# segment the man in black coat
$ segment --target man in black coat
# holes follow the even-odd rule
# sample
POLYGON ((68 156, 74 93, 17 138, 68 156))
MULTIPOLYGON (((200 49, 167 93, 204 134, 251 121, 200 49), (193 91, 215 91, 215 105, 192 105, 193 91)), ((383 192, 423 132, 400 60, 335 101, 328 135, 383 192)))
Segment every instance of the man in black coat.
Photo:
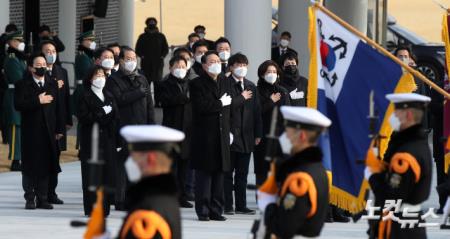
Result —
POLYGON ((35 46, 40 47, 42 46, 42 42, 47 41, 53 41, 57 52, 59 53, 64 51, 65 50, 65 46, 61 40, 59 38, 55 32, 52 32, 49 26, 44 24, 45 25, 41 25, 38 30, 38 37, 36 38, 36 42, 35 46))
POLYGON ((387 200, 402 200, 399 208, 391 208, 395 218, 393 219, 381 220, 385 213, 375 222, 371 222, 370 238, 376 238, 380 233, 387 238, 413 239, 418 238, 426 238, 426 229, 416 224, 409 228, 401 228, 401 224, 399 220, 417 220, 419 224, 425 221, 421 219, 422 213, 422 209, 421 204, 428 199, 431 190, 432 168, 431 153, 428 144, 428 138, 422 125, 422 120, 426 106, 431 100, 429 97, 420 95, 415 93, 407 94, 390 94, 385 97, 394 104, 395 110, 389 121, 395 132, 392 135, 387 149, 384 158, 385 165, 377 169, 367 166, 364 175, 368 181, 375 196, 375 206, 383 208, 387 207, 387 200), (409 215, 414 216, 405 216, 406 207, 409 215))
POLYGON ((200 41, 195 42, 193 46, 193 50, 195 62, 192 67, 193 70, 195 74, 199 76, 199 75, 204 74, 201 60, 203 55, 208 51, 208 44, 207 42, 203 40, 198 40, 200 41))
POLYGON ((225 79, 226 90, 232 98, 231 111, 231 133, 233 137, 230 151, 231 170, 225 173, 225 182, 224 186, 225 192, 225 214, 232 215, 236 212, 238 214, 254 214, 256 211, 247 208, 246 194, 247 180, 250 158, 255 146, 259 144, 262 136, 262 120, 259 99, 256 87, 253 83, 245 78, 247 74, 248 59, 245 55, 238 53, 229 58, 229 64, 231 75, 225 79), (235 202, 233 203, 233 190, 235 202), (235 211, 232 205, 235 204, 235 211))
MULTIPOLYGON (((119 109, 120 127, 127 125, 131 125, 154 124, 154 108, 149 84, 145 77, 139 73, 136 67, 137 63, 136 54, 133 49, 124 46, 120 54, 120 67, 118 71, 110 76, 106 82, 106 90, 113 94, 119 109)), ((128 154, 128 151, 124 141, 118 144, 122 147, 119 153, 117 169, 116 200, 115 208, 122 210, 124 209, 125 192, 126 182, 126 177, 123 164, 128 154)))
POLYGON ((221 72, 221 62, 216 52, 212 51, 208 51, 202 58, 202 63, 205 73, 190 82, 190 90, 193 114, 192 139, 192 149, 191 154, 192 166, 195 171, 195 207, 197 215, 200 221, 205 221, 214 220, 223 221, 227 219, 222 216, 224 199, 223 192, 223 172, 230 171, 230 111, 231 97, 222 90, 223 79, 218 77, 221 72))
POLYGON ((165 81, 162 82, 161 87, 161 103, 163 110, 163 114, 162 125, 179 130, 185 133, 185 140, 180 144, 181 152, 179 157, 174 159, 177 178, 180 194, 180 206, 186 208, 193 208, 192 204, 188 202, 188 196, 185 189, 186 175, 188 169, 190 153, 190 148, 192 124, 192 108, 189 95, 189 80, 187 74, 187 61, 182 56, 174 56, 170 61, 170 73, 165 81))
POLYGON ((159 105, 159 97, 158 88, 159 84, 162 79, 162 73, 164 65, 164 59, 167 55, 169 51, 167 41, 165 35, 158 30, 157 25, 157 20, 153 17, 146 19, 146 25, 145 32, 140 35, 137 41, 136 46, 136 53, 141 59, 141 67, 149 83, 154 82, 155 100, 155 105, 159 105))
POLYGON ((29 60, 28 65, 30 73, 24 80, 16 83, 16 93, 14 99, 16 109, 21 112, 22 118, 22 179, 22 183, 25 194, 26 203, 25 208, 30 209, 40 208, 47 209, 52 209, 53 207, 48 201, 48 193, 49 177, 61 171, 57 157, 57 142, 63 135, 63 130, 64 126, 60 111, 59 103, 59 95, 57 83, 46 77, 46 61, 44 55, 33 55, 29 60))
MULTIPOLYGON (((65 127, 63 129, 63 137, 57 141, 57 152, 58 164, 61 152, 67 150, 67 130, 71 128, 73 124, 72 117, 72 112, 70 108, 70 86, 68 80, 68 74, 66 69, 61 66, 56 64, 58 56, 55 43, 51 41, 42 41, 41 44, 41 52, 45 55, 47 63, 47 73, 48 77, 56 83, 58 87, 58 95, 60 110, 61 115, 63 119, 63 123, 65 127)), ((55 204, 63 204, 63 200, 59 199, 56 193, 56 189, 58 182, 57 173, 49 178, 49 186, 48 199, 50 203, 55 204)))
POLYGON ((298 68, 298 58, 296 54, 292 53, 285 53, 281 58, 283 73, 282 78, 280 84, 283 87, 287 90, 289 94, 290 100, 292 106, 306 106, 307 102, 307 97, 308 81, 304 76, 299 75, 298 68))
POLYGON ((130 155, 126 163, 127 173, 129 180, 135 182, 128 190, 128 197, 129 209, 126 217, 120 230, 118 238, 122 239, 147 238, 161 238, 182 239, 181 219, 177 196, 177 191, 176 182, 171 172, 172 156, 177 153, 177 144, 184 139, 184 134, 180 131, 163 126, 155 125, 141 125, 139 126, 127 126, 121 129, 121 134, 129 144, 130 151, 130 155))
POLYGON ((279 44, 278 46, 272 48, 271 53, 271 60, 275 61, 279 66, 283 66, 282 65, 281 57, 285 54, 289 52, 290 53, 294 53, 292 54, 298 55, 296 51, 288 46, 291 41, 291 36, 290 32, 285 31, 280 35, 280 39, 279 44))
MULTIPOLYGON (((291 156, 287 159, 276 163, 276 169, 274 181, 278 187, 278 192, 275 194, 269 190, 258 190, 257 194, 258 200, 258 206, 260 210, 264 211, 264 222, 268 235, 273 234, 278 238, 292 238, 296 235, 300 235, 306 237, 318 237, 323 227, 325 221, 329 199, 329 181, 322 160, 323 155, 321 149, 317 147, 319 138, 322 132, 331 125, 331 121, 321 113, 314 109, 303 107, 282 106, 281 111, 285 120, 285 132, 279 139, 283 153, 291 156)), ((266 188, 270 181, 266 181, 267 184, 261 187, 266 188)))

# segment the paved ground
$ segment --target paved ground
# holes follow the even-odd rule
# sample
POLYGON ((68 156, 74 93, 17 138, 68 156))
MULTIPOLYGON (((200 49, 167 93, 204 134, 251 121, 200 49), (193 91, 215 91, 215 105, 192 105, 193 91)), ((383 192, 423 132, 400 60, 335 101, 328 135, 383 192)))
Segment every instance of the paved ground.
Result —
MULTIPOLYGON (((0 239, 5 238, 11 239, 20 238, 70 238, 77 239, 82 238, 84 228, 71 228, 69 224, 71 220, 87 220, 83 215, 80 172, 79 162, 64 164, 58 188, 59 195, 65 201, 65 205, 55 206, 55 210, 36 210, 30 211, 24 210, 23 192, 21 188, 21 178, 19 173, 0 173, 0 239)), ((198 222, 193 209, 182 209, 183 225, 183 238, 194 239, 234 239, 247 238, 249 229, 256 216, 230 216, 226 222, 198 222)), ((341 224, 341 223, 326 224, 321 238, 365 238, 365 231, 367 227, 366 221, 360 221, 356 223, 341 224)), ((112 211, 112 215, 108 219, 108 229, 116 236, 124 213, 112 211)), ((449 238, 450 231, 441 231, 437 229, 429 229, 429 238, 449 238)), ((248 191, 249 208, 256 208, 254 197, 254 191, 248 191)), ((428 206, 435 206, 436 196, 435 195, 425 204, 428 206)), ((248 179, 252 181, 253 174, 248 179)))

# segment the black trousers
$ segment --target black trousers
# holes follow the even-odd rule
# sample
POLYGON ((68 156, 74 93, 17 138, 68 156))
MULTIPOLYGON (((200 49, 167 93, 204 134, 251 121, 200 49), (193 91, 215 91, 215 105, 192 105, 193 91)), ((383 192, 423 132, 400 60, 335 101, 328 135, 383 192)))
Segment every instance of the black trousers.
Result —
POLYGON ((129 183, 128 180, 125 168, 125 162, 128 156, 128 150, 125 150, 127 146, 123 146, 121 150, 117 153, 117 157, 115 171, 115 195, 114 204, 116 209, 121 209, 121 210, 125 209, 126 194, 126 190, 129 183))
MULTIPOLYGON (((48 197, 49 199, 53 198, 57 198, 56 189, 56 188, 58 184, 58 173, 54 173, 54 174, 49 175, 48 184, 49 182, 48 189, 48 197)), ((59 163, 60 155, 61 151, 59 149, 57 152, 57 159, 59 163)))
POLYGON ((241 210, 247 207, 246 195, 247 179, 249 169, 249 165, 251 153, 245 153, 235 152, 231 151, 230 157, 231 165, 231 171, 225 173, 224 185, 225 197, 225 210, 233 210, 233 192, 234 190, 234 195, 236 210, 241 210))
POLYGON ((189 160, 187 159, 182 159, 181 157, 177 157, 173 165, 174 170, 177 181, 179 197, 180 202, 181 201, 187 201, 188 198, 185 185, 187 175, 188 165, 189 160))
MULTIPOLYGON (((84 214, 86 215, 90 215, 92 211, 94 203, 95 203, 97 198, 96 193, 97 192, 91 191, 89 189, 89 178, 90 180, 89 171, 89 166, 88 162, 84 161, 81 161, 82 184, 83 198, 84 214)), ((103 203, 104 211, 105 215, 109 215, 110 210, 111 198, 112 196, 106 192, 104 192, 104 199, 103 203)))
POLYGON ((48 189, 48 182, 49 178, 47 177, 42 178, 40 177, 33 177, 22 173, 22 186, 25 193, 24 192, 24 197, 26 201, 34 201, 36 197, 38 202, 47 202, 48 200, 48 195, 47 197, 48 189))
POLYGON ((222 215, 223 211, 224 197, 223 185, 224 181, 223 176, 223 172, 218 171, 214 172, 208 172, 201 170, 195 170, 195 211, 198 216, 207 217, 212 215, 217 216, 222 215))
MULTIPOLYGON (((447 178, 444 169, 445 160, 444 157, 444 147, 445 143, 442 137, 443 133, 443 117, 438 116, 433 114, 433 155, 435 162, 436 166, 437 180, 437 185, 439 185, 446 182, 447 178)), ((439 203, 441 208, 443 208, 446 202, 448 195, 439 194, 439 203)))

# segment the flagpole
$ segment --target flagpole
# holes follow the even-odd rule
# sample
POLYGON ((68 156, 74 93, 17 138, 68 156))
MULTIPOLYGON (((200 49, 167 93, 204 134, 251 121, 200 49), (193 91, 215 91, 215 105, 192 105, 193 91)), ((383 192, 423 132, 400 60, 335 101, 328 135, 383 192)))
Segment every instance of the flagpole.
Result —
POLYGON ((395 62, 400 65, 409 72, 421 80, 448 99, 450 99, 450 94, 420 73, 420 72, 412 68, 396 57, 391 53, 387 50, 379 45, 371 39, 340 18, 332 12, 318 3, 315 3, 314 6, 322 11, 327 15, 336 21, 348 30, 359 37, 364 40, 370 45, 378 50, 395 62))

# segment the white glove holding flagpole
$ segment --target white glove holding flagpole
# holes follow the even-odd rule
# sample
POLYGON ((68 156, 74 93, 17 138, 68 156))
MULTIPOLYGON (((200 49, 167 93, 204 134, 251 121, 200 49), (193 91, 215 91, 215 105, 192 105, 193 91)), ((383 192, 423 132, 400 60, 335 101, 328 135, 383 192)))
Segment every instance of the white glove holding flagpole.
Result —
POLYGON ((257 193, 257 205, 260 211, 265 211, 265 210, 268 204, 275 203, 277 199, 277 195, 271 194, 258 190, 257 193))

